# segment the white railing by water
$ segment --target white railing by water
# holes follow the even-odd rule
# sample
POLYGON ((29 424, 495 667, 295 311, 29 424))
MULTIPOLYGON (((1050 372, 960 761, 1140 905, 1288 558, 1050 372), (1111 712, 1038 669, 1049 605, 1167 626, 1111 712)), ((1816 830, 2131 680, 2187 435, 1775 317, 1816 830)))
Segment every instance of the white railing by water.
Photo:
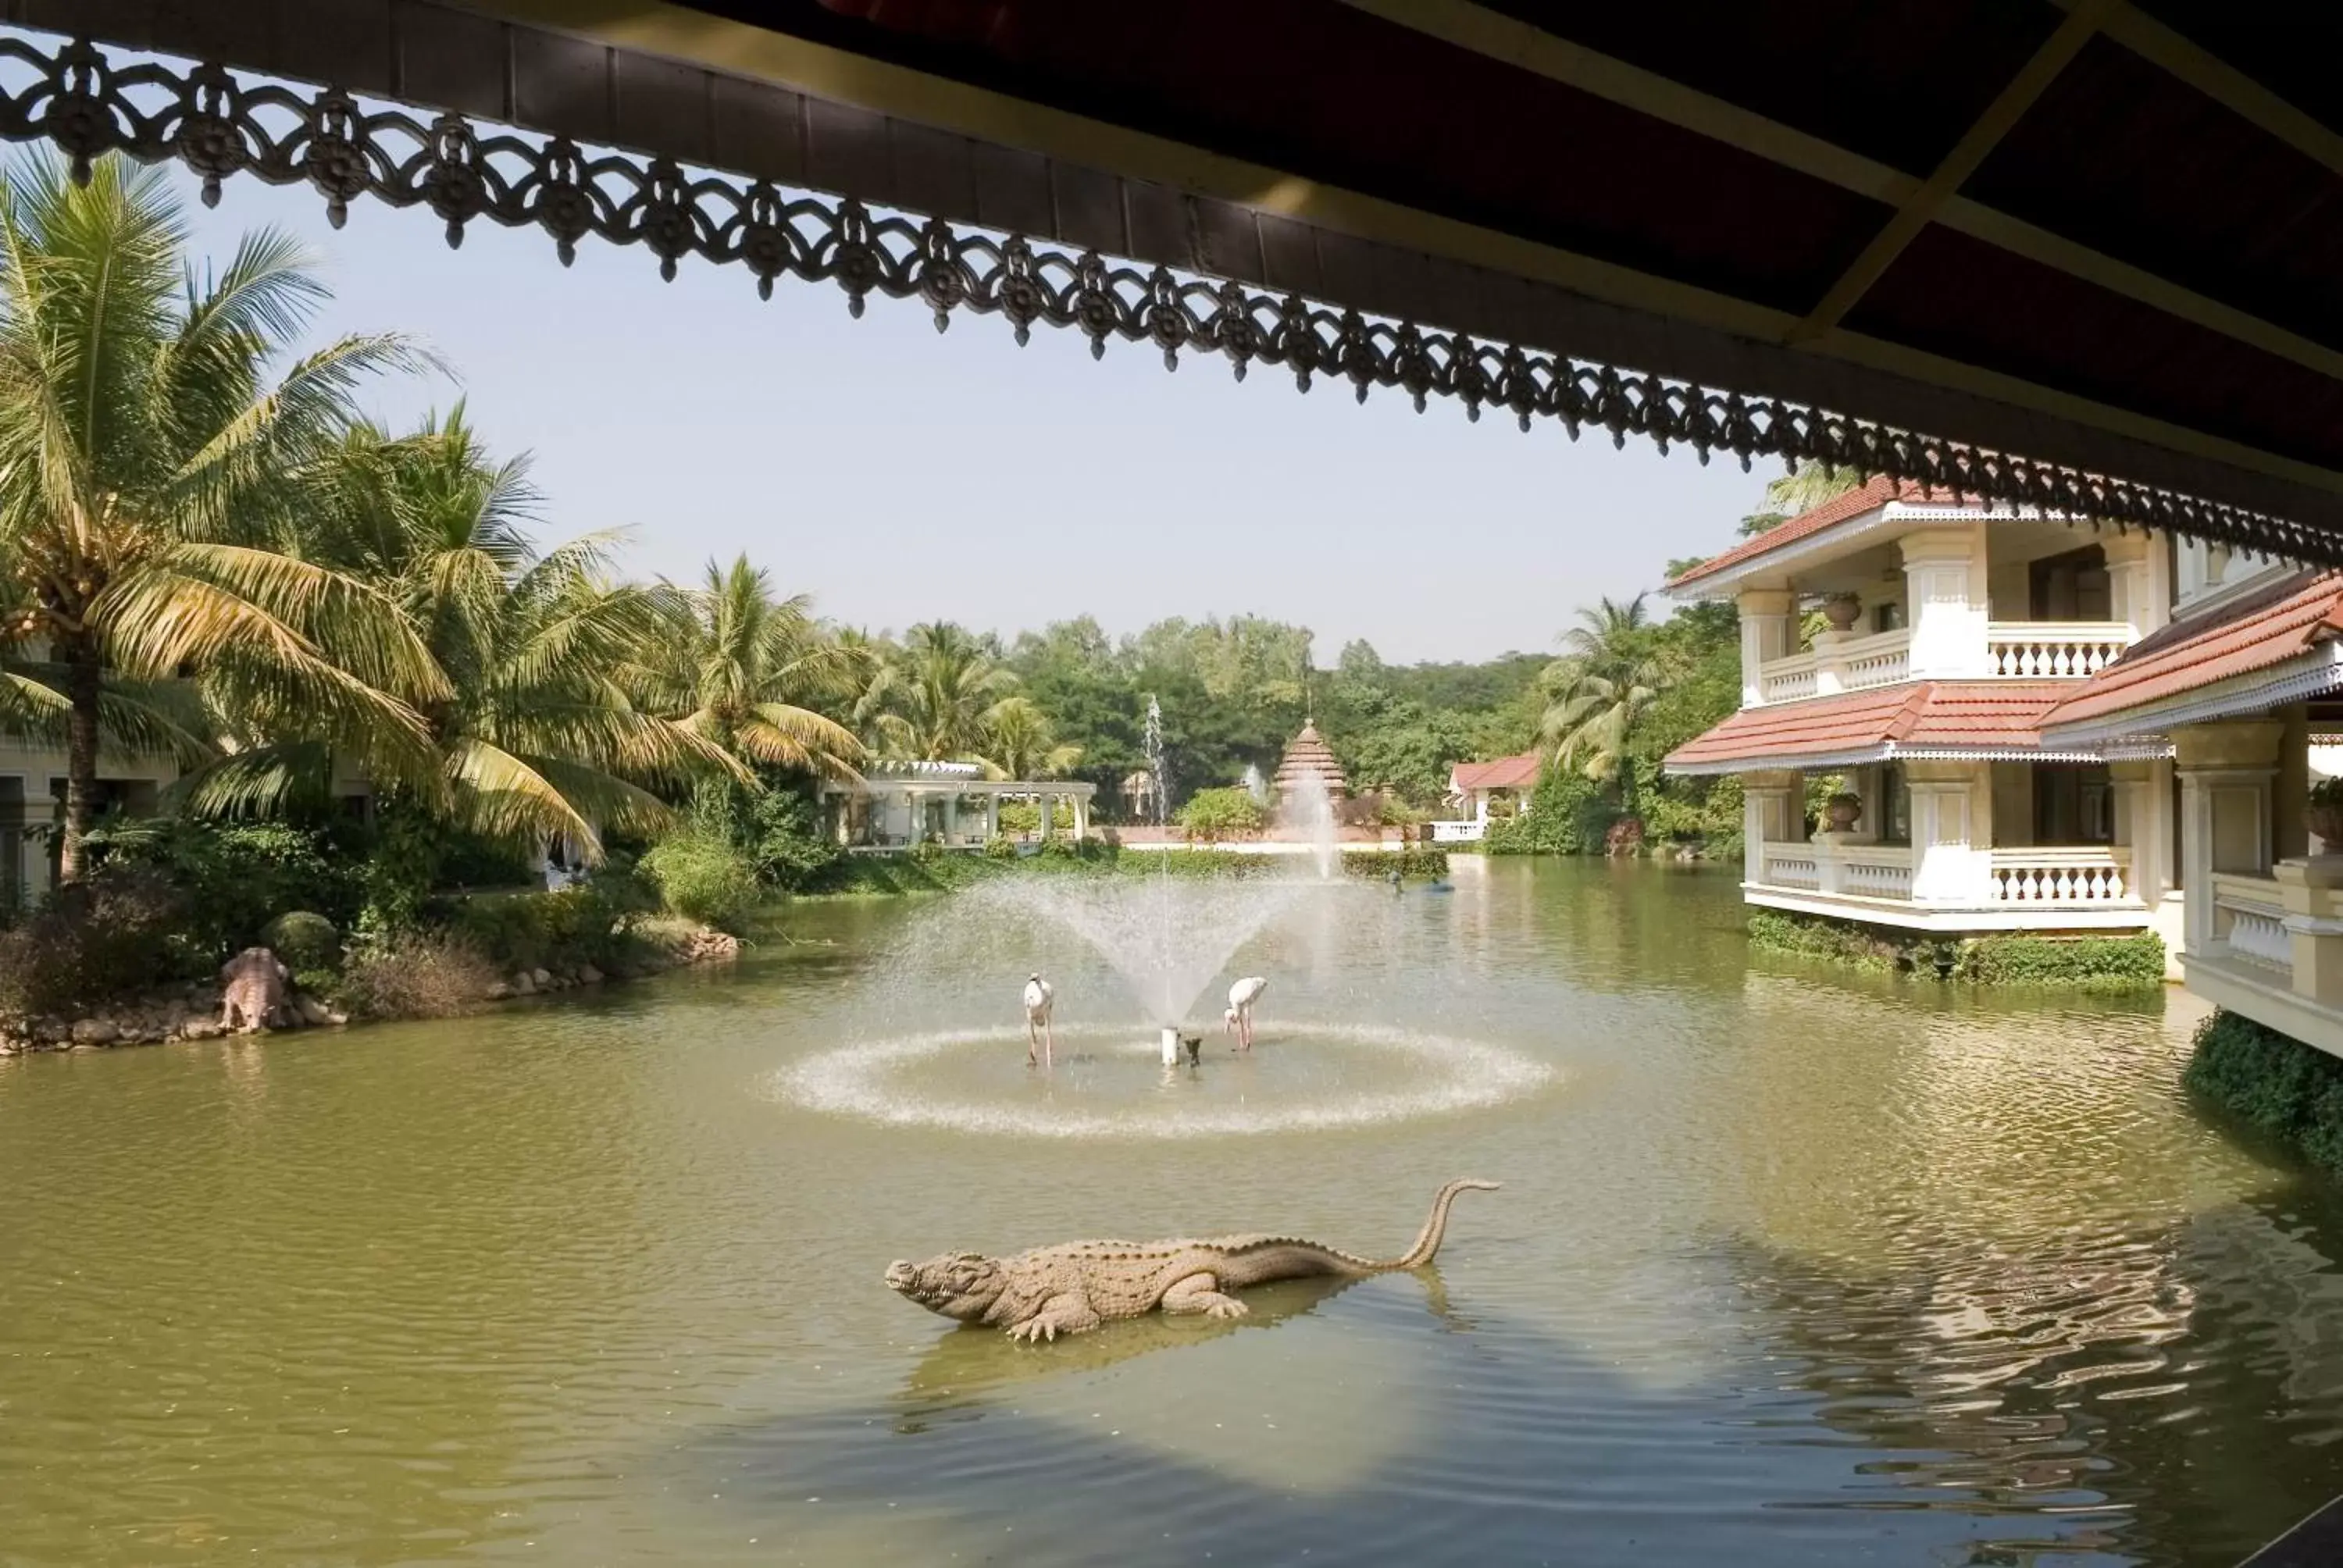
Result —
POLYGON ((2128 884, 2129 855, 2126 849, 2089 846, 1996 849, 1990 852, 1988 900, 1992 903, 2097 907, 2134 900, 2128 884))
POLYGON ((1479 819, 1435 820, 1431 823, 1433 841, 1436 843, 1457 843, 1480 841, 1484 836, 1488 823, 1479 819))
POLYGON ((2231 956, 2291 973, 2294 960, 2292 937, 2284 925, 2285 912, 2278 883, 2269 879, 2219 873, 2213 876, 2217 936, 2226 942, 2231 956))
POLYGON ((1786 844, 1767 843, 1763 860, 1763 882, 1767 885, 1806 890, 1817 890, 1820 885, 1820 869, 1813 846, 1805 843, 1786 844))
POLYGON ((2127 623, 1995 623, 1987 627, 1989 668, 1995 676, 2018 678, 2083 678, 2096 673, 2120 656, 2137 636, 2127 623))
POLYGON ((1911 897, 1914 874, 1913 853, 1907 846, 1845 846, 1835 852, 1839 864, 1841 891, 1858 896, 1906 900, 1911 897))
POLYGON ((1818 684, 1818 656, 1809 652, 1765 663, 1761 668, 1760 684, 1764 700, 1767 702, 1785 701, 1816 696, 1818 684))

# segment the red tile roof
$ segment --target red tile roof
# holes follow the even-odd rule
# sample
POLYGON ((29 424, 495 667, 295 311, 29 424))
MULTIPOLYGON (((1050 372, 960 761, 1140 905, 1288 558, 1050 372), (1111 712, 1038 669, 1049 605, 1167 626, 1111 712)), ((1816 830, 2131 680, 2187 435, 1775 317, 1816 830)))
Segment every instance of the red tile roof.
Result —
POLYGON ((1509 758, 1482 762, 1459 762, 1452 769, 1452 788, 1460 792, 1482 789, 1515 789, 1534 786, 1539 777, 1541 759, 1537 752, 1534 751, 1509 758))
POLYGON ((2133 646, 2124 656, 2074 689, 2045 718, 2045 728, 2098 720, 2204 688, 2227 678, 2279 665, 2343 634, 2343 573, 2298 573, 2207 617, 2175 622, 2133 646))
POLYGON ((1783 548, 1896 500, 1940 505, 1976 502, 1975 497, 1965 497, 1956 491, 1877 476, 1864 485, 1824 503, 1669 579, 1671 588, 1686 584, 1783 548))
POLYGON ((1823 759, 1878 752, 1986 749, 2030 749, 2039 747, 2041 718, 2067 687, 2056 681, 1995 680, 1905 684, 1832 697, 1744 709, 1667 756, 1668 768, 1713 768, 1727 762, 1795 768, 1805 759, 1823 759))

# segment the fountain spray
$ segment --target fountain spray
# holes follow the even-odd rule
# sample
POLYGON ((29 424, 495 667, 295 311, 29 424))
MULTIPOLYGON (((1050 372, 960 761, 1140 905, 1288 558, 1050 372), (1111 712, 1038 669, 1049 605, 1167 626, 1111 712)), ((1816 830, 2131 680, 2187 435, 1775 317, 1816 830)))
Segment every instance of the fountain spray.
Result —
MULTIPOLYGON (((1150 693, 1143 733, 1143 749, 1153 783, 1153 798, 1158 830, 1168 830, 1168 784, 1164 758, 1161 706, 1155 696, 1150 693)), ((1172 1006, 1167 977, 1161 1014, 1166 1019, 1160 1030, 1161 1058, 1164 1068, 1176 1067, 1182 1046, 1177 1019, 1169 1018, 1172 1006)), ((1171 939, 1169 886, 1170 864, 1166 859, 1159 869, 1159 901, 1161 908, 1161 939, 1167 948, 1171 939)), ((1171 852, 1166 849, 1158 851, 1166 856, 1171 852)))

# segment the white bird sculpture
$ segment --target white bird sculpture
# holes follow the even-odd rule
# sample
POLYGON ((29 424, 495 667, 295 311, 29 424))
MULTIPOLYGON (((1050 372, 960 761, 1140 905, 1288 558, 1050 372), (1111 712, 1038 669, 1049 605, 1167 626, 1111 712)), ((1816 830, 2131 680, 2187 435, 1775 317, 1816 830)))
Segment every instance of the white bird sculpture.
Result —
POLYGON ((1054 999, 1053 988, 1037 971, 1030 976, 1023 991, 1023 1003, 1028 1021, 1029 1049, 1029 1066, 1035 1062, 1034 1046, 1041 1046, 1044 1060, 1053 1066, 1053 1030, 1051 1019, 1054 999))
POLYGON ((1230 1007, 1224 1014, 1224 1030, 1238 1034, 1242 1049, 1250 1050, 1253 1042, 1252 1016, 1253 1007, 1267 988, 1268 982, 1265 977, 1242 978, 1232 985, 1229 993, 1230 1007))

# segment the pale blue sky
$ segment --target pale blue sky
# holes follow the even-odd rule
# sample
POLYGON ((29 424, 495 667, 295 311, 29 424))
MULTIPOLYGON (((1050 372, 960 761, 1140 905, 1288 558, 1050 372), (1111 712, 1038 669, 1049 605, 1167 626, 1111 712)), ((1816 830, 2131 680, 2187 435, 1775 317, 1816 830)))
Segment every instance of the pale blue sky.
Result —
MULTIPOLYGON (((743 548, 829 617, 879 630, 941 616, 1008 634, 1087 611, 1118 633, 1163 617, 1258 612, 1310 626, 1323 664, 1351 638, 1367 637, 1388 661, 1468 658, 1551 648, 1574 606, 1655 585, 1666 559, 1720 549, 1770 475, 1589 435, 1575 445, 1546 423, 1524 436, 1503 416, 1468 424, 1460 407, 1436 403, 1418 417, 1400 394, 1376 394, 1361 408, 1345 385, 1297 395, 1285 374, 1261 367, 1241 386, 1218 359, 1188 358, 1171 375, 1151 349, 1120 346, 1094 364, 1081 335, 1040 327, 1021 351, 1000 322, 963 317, 940 337, 923 307, 876 298, 858 323, 835 287, 783 282, 761 303, 746 271, 689 263, 667 284, 648 254, 586 241, 566 271, 542 233, 476 223, 453 252, 430 213, 360 201, 337 234, 313 192, 232 179, 209 214, 180 176, 200 247, 223 256, 241 229, 269 223, 297 232, 323 255, 337 297, 317 331, 402 329, 427 341, 456 367, 474 419, 499 452, 533 451, 551 534, 629 526, 628 570, 682 577, 743 548)), ((454 383, 385 387, 372 401, 397 423, 458 395, 454 383)))

